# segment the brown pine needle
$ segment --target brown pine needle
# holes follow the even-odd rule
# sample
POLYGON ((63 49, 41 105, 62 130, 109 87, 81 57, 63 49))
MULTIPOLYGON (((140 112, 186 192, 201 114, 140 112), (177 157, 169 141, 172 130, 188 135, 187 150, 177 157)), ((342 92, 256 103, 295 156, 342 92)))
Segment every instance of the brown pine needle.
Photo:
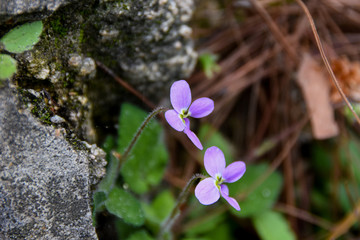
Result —
POLYGON ((297 208, 293 206, 279 203, 274 207, 275 210, 297 218, 323 228, 327 230, 331 230, 332 228, 332 224, 326 220, 320 217, 301 209, 297 208))
POLYGON ((261 4, 259 4, 257 0, 250 0, 253 6, 263 19, 276 39, 277 40, 279 41, 284 49, 289 55, 294 62, 297 63, 299 62, 299 59, 296 53, 288 41, 282 33, 279 28, 273 20, 269 14, 261 4))
POLYGON ((360 210, 360 200, 357 205, 353 211, 349 213, 349 214, 336 224, 335 224, 333 229, 329 235, 327 239, 329 240, 333 240, 336 239, 347 232, 350 228, 357 220, 359 218, 360 210))
POLYGON ((359 125, 360 125, 360 119, 358 115, 357 115, 349 101, 341 88, 337 79, 332 69, 326 56, 319 36, 313 19, 308 9, 304 3, 300 0, 296 0, 296 1, 301 7, 305 13, 310 23, 311 28, 313 33, 319 50, 323 61, 327 70, 330 75, 332 80, 340 94, 344 101, 351 111, 359 125))

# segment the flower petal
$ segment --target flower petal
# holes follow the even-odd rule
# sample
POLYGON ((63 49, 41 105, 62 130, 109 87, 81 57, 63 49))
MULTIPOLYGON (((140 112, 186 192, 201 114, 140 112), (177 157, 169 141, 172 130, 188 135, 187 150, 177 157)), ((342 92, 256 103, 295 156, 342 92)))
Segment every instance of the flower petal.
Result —
POLYGON ((222 175, 225 180, 225 182, 231 183, 236 181, 240 179, 242 177, 246 170, 246 166, 244 162, 240 161, 236 161, 227 166, 224 171, 222 175))
POLYGON ((209 98, 204 97, 202 98, 196 99, 190 106, 189 110, 191 114, 189 115, 192 117, 197 118, 201 118, 206 116, 210 114, 214 109, 214 101, 209 98))
POLYGON ((165 112, 165 117, 170 126, 174 128, 175 130, 179 131, 183 131, 185 129, 185 125, 179 116, 179 114, 174 110, 169 110, 165 112))
POLYGON ((188 118, 184 118, 186 128, 190 129, 190 120, 188 118))
POLYGON ((201 150, 203 150, 203 147, 199 139, 194 132, 192 132, 189 128, 185 128, 184 131, 184 132, 193 143, 195 146, 201 150))
POLYGON ((220 192, 221 190, 221 195, 232 207, 238 211, 240 211, 241 210, 239 205, 237 201, 234 198, 230 197, 229 196, 229 190, 227 186, 223 184, 221 186, 220 192))
POLYGON ((170 90, 170 97, 171 103, 174 109, 175 109, 179 114, 183 108, 188 109, 191 103, 191 92, 189 84, 184 80, 180 80, 173 83, 170 90))
POLYGON ((195 195, 201 204, 205 205, 209 205, 215 203, 220 197, 220 193, 218 189, 215 185, 214 179, 212 178, 207 178, 199 182, 195 189, 195 195))
POLYGON ((216 178, 216 174, 222 174, 225 168, 226 162, 225 163, 225 158, 223 153, 218 147, 214 146, 212 146, 206 150, 204 157, 204 165, 206 170, 209 174, 211 177, 216 178))

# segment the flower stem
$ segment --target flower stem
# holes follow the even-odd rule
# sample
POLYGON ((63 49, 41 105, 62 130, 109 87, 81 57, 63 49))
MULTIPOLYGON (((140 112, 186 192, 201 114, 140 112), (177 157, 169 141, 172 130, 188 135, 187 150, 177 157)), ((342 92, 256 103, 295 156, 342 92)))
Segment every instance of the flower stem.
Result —
POLYGON ((175 205, 167 219, 162 223, 160 231, 158 235, 158 240, 162 240, 163 239, 163 235, 170 229, 179 215, 180 211, 180 207, 184 202, 188 196, 189 190, 192 185, 195 181, 197 179, 206 177, 201 174, 194 174, 190 179, 180 194, 175 205))
POLYGON ((167 109, 163 107, 159 107, 155 109, 154 109, 146 118, 141 125, 135 134, 133 138, 121 157, 120 160, 119 169, 124 161, 125 161, 135 144, 142 132, 145 128, 152 118, 161 112, 167 109))

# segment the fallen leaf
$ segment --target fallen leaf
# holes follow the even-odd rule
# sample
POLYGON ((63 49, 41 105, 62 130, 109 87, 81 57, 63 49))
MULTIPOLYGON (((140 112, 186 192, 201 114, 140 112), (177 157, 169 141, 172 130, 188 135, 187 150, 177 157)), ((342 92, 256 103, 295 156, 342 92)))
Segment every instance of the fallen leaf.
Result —
MULTIPOLYGON (((356 101, 360 101, 360 62, 350 62, 347 58, 343 57, 342 58, 336 59, 332 61, 331 66, 338 81, 341 88, 346 96, 347 96, 351 99, 356 101)), ((331 98, 332 102, 337 103, 342 102, 343 100, 336 87, 333 83, 331 86, 331 98)))
POLYGON ((310 115, 310 119, 312 127, 313 136, 317 139, 325 139, 333 137, 337 135, 339 131, 337 123, 335 122, 333 109, 331 105, 330 96, 330 83, 328 79, 327 79, 318 63, 309 55, 305 54, 300 65, 297 81, 301 89, 310 115))

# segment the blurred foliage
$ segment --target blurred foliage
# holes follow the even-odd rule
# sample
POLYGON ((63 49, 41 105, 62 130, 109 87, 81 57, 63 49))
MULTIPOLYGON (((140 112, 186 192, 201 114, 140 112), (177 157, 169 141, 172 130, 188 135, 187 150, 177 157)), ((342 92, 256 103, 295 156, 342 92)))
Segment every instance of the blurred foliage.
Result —
MULTIPOLYGON (((344 115, 348 122, 352 124, 356 122, 356 120, 353 114, 349 108, 350 107, 344 106, 343 109, 344 115)), ((353 106, 353 108, 357 115, 360 115, 360 105, 359 103, 355 103, 351 105, 353 106)))
POLYGON ((336 141, 323 142, 319 142, 312 145, 313 160, 312 165, 315 172, 315 187, 312 191, 311 196, 314 209, 318 214, 327 218, 331 219, 333 215, 328 209, 335 209, 334 204, 341 208, 344 213, 352 211, 355 200, 360 197, 360 192, 359 188, 360 182, 360 143, 358 137, 350 133, 348 136, 343 136, 336 141), (334 196, 331 201, 327 201, 329 196, 334 196), (333 185, 335 176, 338 180, 333 185))
POLYGON ((152 230, 152 232, 157 233, 161 224, 168 216, 175 205, 175 200, 173 196, 170 191, 166 190, 157 195, 154 199, 151 204, 148 204, 144 203, 143 206, 144 211, 147 222, 147 224, 152 230))
MULTIPOLYGON (((227 165, 234 161, 234 151, 229 141, 225 139, 223 135, 210 125, 209 124, 205 124, 200 127, 200 128, 198 136, 201 141, 203 144, 204 149, 206 149, 213 146, 216 146, 222 150, 224 154, 227 165)), ((203 154, 205 153, 204 151, 203 154)))
MULTIPOLYGON (((226 221, 227 217, 225 213, 221 213, 217 214, 213 214, 208 216, 207 215, 204 221, 194 222, 191 226, 187 226, 185 236, 191 238, 201 238, 206 236, 208 232, 215 228, 225 221, 226 221)), ((194 205, 189 214, 189 218, 192 219, 200 218, 205 215, 211 206, 204 206, 200 204, 199 203, 197 199, 193 196, 192 196, 190 200, 193 205, 194 205)), ((217 203, 215 203, 215 207, 216 206, 220 205, 217 203)))
POLYGON ((218 58, 217 56, 211 53, 204 53, 200 55, 198 60, 202 69, 207 77, 210 78, 212 77, 214 73, 216 73, 220 71, 220 67, 216 62, 218 58))
POLYGON ((262 213, 258 214, 252 218, 253 220, 254 226, 262 240, 277 240, 281 239, 286 240, 295 240, 296 238, 289 225, 288 224, 286 219, 279 213, 272 211, 265 211, 262 213))
POLYGON ((129 237, 128 240, 152 240, 155 239, 151 237, 146 231, 142 230, 137 232, 136 232, 129 237))
POLYGON ((269 209, 274 205, 278 198, 281 190, 283 181, 281 176, 278 172, 273 172, 267 179, 257 186, 257 182, 262 175, 266 172, 269 167, 266 163, 256 165, 248 165, 245 173, 241 180, 231 184, 229 186, 230 195, 237 193, 237 194, 247 192, 255 183, 255 189, 250 189, 249 193, 244 200, 240 202, 241 211, 232 210, 232 213, 240 217, 251 217, 261 213, 269 209))

